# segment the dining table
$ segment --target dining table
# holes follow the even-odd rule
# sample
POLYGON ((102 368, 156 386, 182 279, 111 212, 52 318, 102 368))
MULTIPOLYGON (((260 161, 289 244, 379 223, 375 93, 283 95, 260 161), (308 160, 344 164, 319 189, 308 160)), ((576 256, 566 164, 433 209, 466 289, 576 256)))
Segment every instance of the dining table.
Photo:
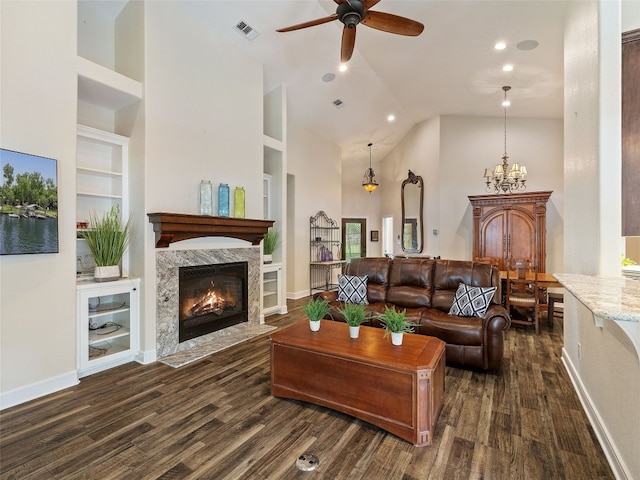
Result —
MULTIPOLYGON (((550 273, 538 273, 538 288, 562 288, 562 284, 550 273)), ((500 277, 504 284, 507 278, 507 271, 500 271, 500 277)), ((527 274, 527 279, 534 280, 534 276, 531 272, 527 274)), ((512 274, 511 274, 513 279, 513 272, 512 274)))

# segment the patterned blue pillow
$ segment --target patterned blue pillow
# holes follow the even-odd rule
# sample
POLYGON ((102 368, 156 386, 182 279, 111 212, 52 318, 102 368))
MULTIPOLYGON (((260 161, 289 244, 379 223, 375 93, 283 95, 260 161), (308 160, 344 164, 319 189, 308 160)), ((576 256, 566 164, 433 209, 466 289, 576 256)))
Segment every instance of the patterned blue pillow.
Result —
POLYGON ((360 276, 338 275, 338 301, 350 303, 362 304, 360 303, 368 304, 367 295, 367 288, 368 276, 360 276))
POLYGON ((460 283, 456 292, 449 314, 459 316, 474 317, 484 317, 497 288, 495 287, 476 287, 460 283))

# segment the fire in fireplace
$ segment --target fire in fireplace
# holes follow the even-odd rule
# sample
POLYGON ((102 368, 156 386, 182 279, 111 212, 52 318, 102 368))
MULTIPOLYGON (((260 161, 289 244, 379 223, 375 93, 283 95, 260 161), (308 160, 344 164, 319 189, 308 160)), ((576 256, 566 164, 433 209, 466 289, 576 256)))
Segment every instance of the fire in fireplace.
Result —
POLYGON ((248 262, 235 262, 233 263, 179 267, 179 342, 181 342, 237 324, 248 321, 248 262))

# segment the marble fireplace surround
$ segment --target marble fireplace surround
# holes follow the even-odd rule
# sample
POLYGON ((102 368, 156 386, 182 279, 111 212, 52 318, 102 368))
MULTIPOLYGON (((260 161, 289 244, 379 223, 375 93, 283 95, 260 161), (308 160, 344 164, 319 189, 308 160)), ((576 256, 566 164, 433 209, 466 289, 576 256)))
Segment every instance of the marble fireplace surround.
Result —
POLYGON ((156 252, 156 282, 157 296, 156 353, 159 360, 170 356, 179 358, 174 366, 178 366, 206 355, 201 355, 203 345, 219 343, 224 349, 225 343, 233 344, 238 343, 237 337, 243 337, 248 333, 260 334, 270 330, 262 328, 268 326, 260 324, 260 283, 261 275, 260 260, 260 246, 255 247, 161 251, 156 252), (248 322, 223 329, 180 343, 178 339, 179 267, 241 262, 248 262, 248 322))

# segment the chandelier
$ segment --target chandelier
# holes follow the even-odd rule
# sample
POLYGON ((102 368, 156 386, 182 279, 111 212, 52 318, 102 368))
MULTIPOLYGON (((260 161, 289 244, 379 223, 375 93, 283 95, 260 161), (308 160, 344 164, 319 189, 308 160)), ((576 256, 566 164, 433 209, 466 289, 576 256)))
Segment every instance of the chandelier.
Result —
POLYGON ((502 193, 510 193, 526 190, 525 179, 527 172, 526 167, 517 163, 512 164, 509 168, 507 149, 507 107, 509 103, 507 100, 507 92, 512 88, 509 86, 503 86, 504 96, 504 151, 501 164, 497 164, 493 170, 488 168, 485 171, 484 175, 487 192, 502 193))
POLYGON ((372 160, 371 159, 371 151, 372 143, 369 143, 368 145, 370 152, 370 164, 369 168, 365 171, 363 180, 362 185, 366 191, 370 193, 374 191, 378 186, 378 184, 374 177, 376 177, 371 165, 372 160))

